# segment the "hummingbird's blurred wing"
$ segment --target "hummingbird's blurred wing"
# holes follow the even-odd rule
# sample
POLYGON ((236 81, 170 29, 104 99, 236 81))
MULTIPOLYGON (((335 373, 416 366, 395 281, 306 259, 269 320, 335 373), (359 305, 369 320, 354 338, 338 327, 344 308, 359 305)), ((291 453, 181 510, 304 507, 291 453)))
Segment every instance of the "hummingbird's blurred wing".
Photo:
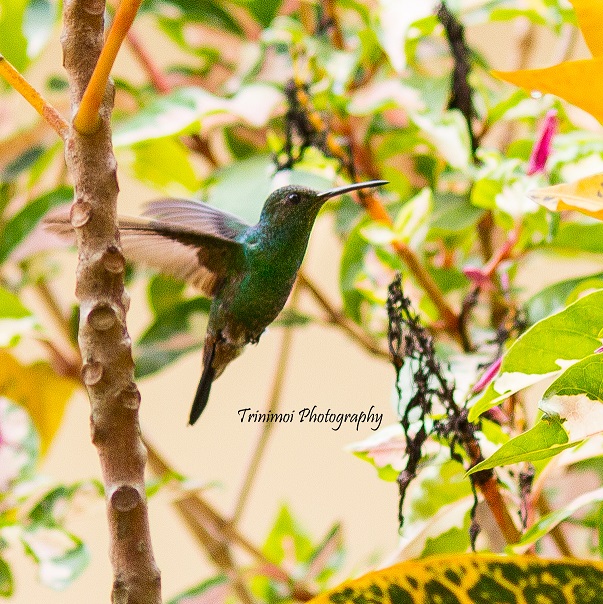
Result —
POLYGON ((167 198, 153 201, 147 204, 146 209, 142 216, 150 216, 175 225, 181 225, 194 230, 226 239, 234 240, 245 230, 251 226, 235 216, 205 203, 186 199, 167 198))
MULTIPOLYGON (((123 252, 127 259, 156 269, 192 284, 205 295, 211 297, 229 269, 244 261, 244 252, 242 244, 234 240, 247 226, 235 217, 224 213, 208 205, 186 200, 167 199, 150 203, 144 217, 119 217, 120 238, 123 252)), ((50 213, 44 220, 46 228, 58 234, 73 238, 73 232, 69 219, 69 210, 61 208, 50 213)))

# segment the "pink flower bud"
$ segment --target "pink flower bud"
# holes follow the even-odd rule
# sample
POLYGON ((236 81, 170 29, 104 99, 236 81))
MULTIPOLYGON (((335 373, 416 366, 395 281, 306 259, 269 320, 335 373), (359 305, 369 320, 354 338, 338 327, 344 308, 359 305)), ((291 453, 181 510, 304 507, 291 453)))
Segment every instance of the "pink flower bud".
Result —
POLYGON ((502 361, 502 357, 500 357, 490 365, 485 371, 473 388, 473 392, 478 393, 485 389, 486 386, 491 382, 498 372, 500 368, 502 361))
POLYGON ((549 110, 546 115, 540 129, 530 157, 526 174, 530 175, 544 171, 546 162, 550 154, 551 150, 552 139, 557 130, 557 110, 549 110))

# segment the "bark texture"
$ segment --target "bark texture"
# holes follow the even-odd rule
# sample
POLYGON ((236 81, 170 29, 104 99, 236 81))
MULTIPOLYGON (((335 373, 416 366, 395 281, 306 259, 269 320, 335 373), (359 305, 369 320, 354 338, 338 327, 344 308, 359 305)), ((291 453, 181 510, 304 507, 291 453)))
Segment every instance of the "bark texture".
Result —
MULTIPOLYGON (((82 135, 71 128, 65 146, 66 159, 75 187, 75 198, 69 216, 77 236, 78 256, 76 295, 80 303, 79 342, 83 360, 82 377, 88 391, 91 407, 91 436, 99 454, 105 488, 110 534, 110 555, 114 573, 112 601, 117 604, 157 604, 161 603, 160 574, 153 557, 148 520, 144 480, 146 451, 140 438, 138 415, 140 396, 133 379, 134 366, 126 320, 129 299, 123 281, 125 262, 120 248, 116 217, 118 187, 109 121, 113 103, 113 88, 109 84, 100 111, 100 127, 93 135, 82 135)), ((75 114, 102 47, 105 0, 65 0, 63 9, 64 25, 62 37, 64 64, 69 78, 72 114, 75 114)))

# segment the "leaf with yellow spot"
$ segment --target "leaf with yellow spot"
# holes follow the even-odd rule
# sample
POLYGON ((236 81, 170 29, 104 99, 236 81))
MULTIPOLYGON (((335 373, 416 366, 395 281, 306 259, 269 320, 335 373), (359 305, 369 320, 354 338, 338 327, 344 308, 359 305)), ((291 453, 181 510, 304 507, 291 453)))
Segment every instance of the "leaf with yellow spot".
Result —
POLYGON ((581 32, 593 56, 591 59, 568 61, 543 69, 532 69, 507 72, 493 71, 495 76, 526 89, 550 93, 560 97, 586 111, 603 123, 603 38, 600 25, 603 21, 603 2, 599 0, 571 0, 575 10, 581 32))
POLYGON ((311 604, 425 604, 439 602, 443 604, 490 604, 497 603, 512 604, 544 602, 558 604, 596 604, 601 602, 601 587, 603 583, 603 562, 560 559, 551 560, 529 556, 516 556, 510 557, 487 554, 464 554, 451 556, 437 556, 416 561, 404 562, 344 583, 332 590, 312 600, 311 604))
POLYGON ((6 350, 0 350, 0 395, 5 396, 23 406, 29 413, 40 437, 40 445, 42 455, 46 452, 61 423, 66 406, 77 384, 74 380, 62 377, 56 374, 48 363, 42 362, 37 362, 30 365, 23 365, 6 350))

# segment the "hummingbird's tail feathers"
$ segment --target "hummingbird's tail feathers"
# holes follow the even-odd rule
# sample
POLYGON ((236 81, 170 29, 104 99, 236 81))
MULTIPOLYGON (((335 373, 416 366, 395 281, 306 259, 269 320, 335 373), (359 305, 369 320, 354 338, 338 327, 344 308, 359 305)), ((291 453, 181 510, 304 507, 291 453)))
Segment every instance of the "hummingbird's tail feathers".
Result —
POLYGON ((189 425, 193 425, 197 421, 207 405, 208 400, 211 388, 216 372, 212 365, 215 351, 216 341, 214 341, 210 349, 209 354, 205 360, 203 372, 195 395, 189 418, 189 425))

